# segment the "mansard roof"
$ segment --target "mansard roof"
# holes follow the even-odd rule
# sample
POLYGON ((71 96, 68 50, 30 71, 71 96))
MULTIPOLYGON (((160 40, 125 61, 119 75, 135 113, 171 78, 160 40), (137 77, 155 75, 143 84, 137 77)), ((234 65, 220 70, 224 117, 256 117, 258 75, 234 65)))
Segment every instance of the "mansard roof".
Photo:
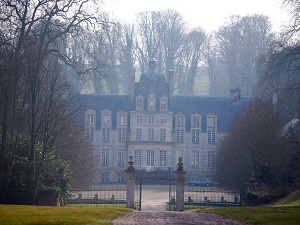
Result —
MULTIPOLYGON (((201 114, 202 118, 201 124, 203 132, 206 132, 206 117, 209 113, 213 113, 217 114, 217 130, 220 132, 226 132, 230 128, 235 117, 242 112, 252 99, 251 97, 243 97, 237 102, 232 103, 229 96, 225 97, 192 96, 191 96, 174 96, 172 101, 170 101, 170 105, 169 112, 173 112, 175 115, 180 112, 184 114, 186 118, 186 130, 190 132, 191 126, 191 116, 193 113, 197 113, 201 114)), ((100 129, 101 111, 106 110, 110 110, 112 113, 112 128, 116 129, 116 123, 117 113, 121 111, 127 111, 125 112, 135 111, 135 106, 134 101, 131 101, 128 95, 97 95, 83 94, 78 96, 77 102, 85 107, 86 110, 91 109, 96 110, 96 129, 100 129)), ((81 118, 83 123, 84 118, 81 118)))
MULTIPOLYGON (((86 109, 84 110, 92 109, 96 111, 96 129, 100 129, 101 121, 101 111, 106 110, 107 110, 111 111, 113 119, 112 120, 112 127, 116 129, 116 125, 117 121, 113 118, 117 118, 117 113, 121 111, 124 111, 129 112, 133 107, 128 95, 101 95, 85 94, 81 94, 77 97, 76 101, 86 109)), ((79 118, 83 123, 84 119, 85 118, 79 118)))
POLYGON ((238 102, 232 103, 229 96, 227 97, 222 97, 200 96, 174 96, 171 105, 171 110, 175 115, 180 112, 184 114, 186 118, 186 130, 191 130, 191 115, 195 113, 200 113, 202 117, 201 126, 204 133, 206 130, 206 116, 211 113, 217 114, 217 130, 220 132, 226 132, 231 126, 235 117, 242 112, 252 99, 251 97, 242 97, 238 102))

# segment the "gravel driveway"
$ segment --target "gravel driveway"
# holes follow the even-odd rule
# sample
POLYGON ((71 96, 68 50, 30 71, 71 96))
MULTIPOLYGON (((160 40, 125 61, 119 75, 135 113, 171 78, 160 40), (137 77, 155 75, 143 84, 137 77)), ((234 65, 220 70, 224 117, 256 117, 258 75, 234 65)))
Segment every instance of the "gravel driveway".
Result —
POLYGON ((134 211, 122 217, 117 219, 113 221, 113 225, 140 225, 138 224, 147 225, 205 225, 246 225, 242 223, 226 219, 220 216, 213 214, 204 213, 182 212, 162 211, 164 212, 142 211, 134 211))

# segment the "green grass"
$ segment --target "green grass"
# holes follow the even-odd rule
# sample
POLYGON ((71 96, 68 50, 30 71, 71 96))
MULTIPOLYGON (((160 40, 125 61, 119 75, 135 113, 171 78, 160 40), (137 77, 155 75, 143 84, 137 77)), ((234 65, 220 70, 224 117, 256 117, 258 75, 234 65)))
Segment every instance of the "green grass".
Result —
POLYGON ((214 213, 231 219, 250 224, 254 224, 261 225, 259 224, 268 225, 293 225, 300 224, 300 206, 263 206, 259 207, 209 207, 196 209, 192 210, 196 212, 201 212, 214 213))
MULTIPOLYGON (((124 215, 132 210, 126 208, 98 207, 56 207, 34 206, 12 205, 0 205, 0 224, 12 224, 17 225, 21 224, 26 225, 28 224, 35 225, 41 224, 46 225, 56 225, 60 224, 75 225, 86 224, 93 225, 91 224, 103 225, 112 224, 112 221, 116 218, 124 215)), ((250 224, 263 225, 287 225, 285 224, 293 225, 300 224, 300 198, 299 200, 295 200, 283 205, 266 206, 256 207, 199 207, 191 211, 199 212, 214 213, 235 220, 250 224)))
POLYGON ((71 225, 90 224, 104 225, 112 224, 112 220, 116 218, 124 215, 132 210, 125 208, 112 208, 90 207, 55 207, 35 206, 13 205, 0 205, 0 224, 26 225, 28 224, 33 225, 37 225, 41 224, 46 225, 58 225, 64 224, 71 225))

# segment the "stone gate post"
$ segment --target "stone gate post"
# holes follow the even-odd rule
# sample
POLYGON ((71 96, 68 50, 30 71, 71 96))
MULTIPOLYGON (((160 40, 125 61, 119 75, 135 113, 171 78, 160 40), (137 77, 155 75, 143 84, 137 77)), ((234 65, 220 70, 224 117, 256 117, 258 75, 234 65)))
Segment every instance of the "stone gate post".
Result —
POLYGON ((125 171, 127 174, 127 179, 126 196, 126 208, 134 208, 135 198, 134 200, 135 192, 135 184, 136 176, 135 178, 136 172, 136 171, 134 167, 133 166, 134 162, 132 160, 133 156, 130 156, 130 161, 128 162, 129 166, 128 167, 125 171))
POLYGON ((185 177, 185 173, 186 173, 183 169, 182 157, 179 158, 178 168, 176 172, 175 170, 176 176, 176 211, 183 211, 184 209, 184 193, 185 177))

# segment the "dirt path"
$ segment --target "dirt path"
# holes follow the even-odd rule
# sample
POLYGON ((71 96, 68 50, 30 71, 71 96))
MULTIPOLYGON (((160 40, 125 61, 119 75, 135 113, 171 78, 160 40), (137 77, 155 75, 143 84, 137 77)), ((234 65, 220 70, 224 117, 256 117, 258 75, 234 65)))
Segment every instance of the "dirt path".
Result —
POLYGON ((173 212, 169 211, 159 212, 133 211, 135 212, 130 213, 123 217, 117 219, 113 221, 113 225, 140 225, 138 224, 147 225, 204 225, 245 225, 245 224, 238 222, 226 219, 220 216, 213 214, 204 213, 182 212, 173 212))

